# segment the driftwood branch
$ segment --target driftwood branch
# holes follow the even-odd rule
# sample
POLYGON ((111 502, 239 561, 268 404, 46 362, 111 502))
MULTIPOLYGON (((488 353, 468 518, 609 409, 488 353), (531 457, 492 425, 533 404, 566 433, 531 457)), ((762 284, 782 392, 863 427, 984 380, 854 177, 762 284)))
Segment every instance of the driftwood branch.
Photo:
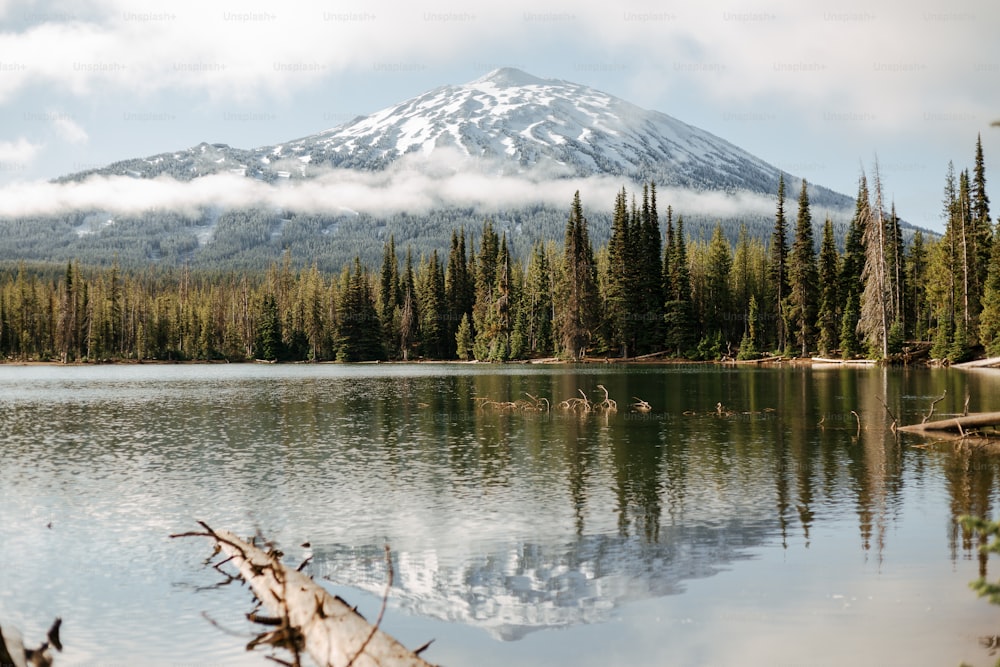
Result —
POLYGON ((52 667, 54 658, 50 649, 54 648, 58 651, 62 651, 62 646, 59 635, 61 624, 61 619, 57 617, 48 631, 46 640, 36 649, 25 649, 20 633, 14 628, 0 628, 0 665, 16 667, 52 667))
POLYGON ((631 405, 632 409, 637 412, 648 412, 652 409, 650 404, 646 401, 642 399, 637 397, 632 397, 636 402, 631 405))
POLYGON ((986 413, 979 413, 946 419, 899 427, 899 430, 910 433, 943 432, 956 431, 963 435, 967 429, 971 429, 1000 425, 1000 412, 988 412, 986 413))
POLYGON ((931 404, 930 409, 927 415, 923 418, 922 423, 926 423, 933 415, 935 408, 935 406, 945 398, 947 393, 947 389, 945 389, 941 396, 934 400, 931 404))
POLYGON ((897 432, 898 424, 898 420, 892 412, 886 403, 885 400, 880 397, 876 396, 877 400, 882 404, 887 414, 892 420, 891 430, 894 434, 897 432))
POLYGON ((293 665, 299 665, 299 650, 307 652, 316 664, 325 667, 429 667, 432 666, 379 628, 370 624, 356 610, 296 569, 282 564, 277 550, 266 551, 228 531, 215 531, 202 522, 205 532, 183 534, 177 536, 204 536, 215 540, 272 618, 267 619, 269 624, 278 623, 274 630, 263 635, 250 644, 267 643, 288 648, 295 658, 293 665))

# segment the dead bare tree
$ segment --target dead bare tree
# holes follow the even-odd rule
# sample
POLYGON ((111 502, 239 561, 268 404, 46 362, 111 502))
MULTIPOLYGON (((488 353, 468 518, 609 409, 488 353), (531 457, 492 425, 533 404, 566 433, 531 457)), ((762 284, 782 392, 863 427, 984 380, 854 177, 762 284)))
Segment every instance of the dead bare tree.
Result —
POLYGON ((298 569, 286 567, 281 561, 282 554, 272 545, 266 550, 258 547, 255 540, 244 540, 229 531, 211 529, 206 523, 198 522, 204 530, 176 535, 171 537, 209 537, 238 571, 271 616, 252 615, 252 620, 276 628, 260 635, 248 645, 248 650, 261 643, 284 648, 292 652, 295 666, 300 666, 300 652, 307 652, 315 663, 323 667, 432 667, 418 655, 427 645, 412 652, 379 628, 385 606, 385 598, 376 625, 370 624, 352 607, 339 597, 331 594, 298 569))

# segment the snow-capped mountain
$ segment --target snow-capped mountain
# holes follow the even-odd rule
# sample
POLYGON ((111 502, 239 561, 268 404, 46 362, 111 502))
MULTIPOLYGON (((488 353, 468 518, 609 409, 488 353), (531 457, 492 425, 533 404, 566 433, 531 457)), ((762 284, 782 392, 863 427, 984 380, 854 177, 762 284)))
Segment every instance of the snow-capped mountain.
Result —
POLYGON ((342 167, 370 169, 383 167, 405 155, 429 156, 442 149, 452 149, 468 157, 487 160, 508 171, 539 169, 547 173, 579 176, 605 174, 642 178, 655 177, 660 183, 704 189, 742 189, 772 192, 771 183, 777 181, 777 170, 756 157, 715 136, 659 112, 648 111, 605 93, 572 82, 540 79, 516 69, 503 68, 465 85, 445 86, 325 132, 291 142, 277 149, 287 155, 342 167))
MULTIPOLYGON (((72 181, 93 173, 149 177, 166 174, 185 181, 212 173, 230 172, 267 181, 314 177, 325 168, 382 170, 404 157, 433 159, 443 153, 475 162, 478 169, 496 173, 560 176, 612 175, 639 181, 653 179, 659 184, 697 190, 744 191, 774 195, 780 170, 759 158, 710 133, 659 112, 647 110, 593 88, 561 80, 542 79, 513 68, 501 68, 467 84, 443 86, 393 106, 320 133, 279 144, 247 150, 236 149, 223 144, 200 144, 190 149, 116 163, 104 169, 68 177, 72 181)), ((814 188, 813 203, 834 207, 850 207, 851 199, 820 187, 814 188)))
MULTIPOLYGON (((101 169, 64 176, 56 184, 65 184, 67 196, 55 198, 55 211, 11 229, 0 242, 0 257, 60 262, 84 257, 97 262, 116 255, 122 263, 257 266, 290 251, 297 257, 321 258, 332 272, 355 256, 376 264, 388 237, 419 254, 447 247, 451 231, 479 229, 486 217, 509 236, 512 252, 523 258, 537 241, 560 238, 574 190, 581 190, 595 243, 610 234, 612 201, 622 187, 634 193, 649 179, 659 185, 661 211, 669 205, 684 218, 688 236, 708 238, 717 222, 734 242, 742 225, 752 237, 767 240, 773 227, 775 195, 781 170, 723 139, 660 112, 647 110, 603 92, 571 82, 538 78, 516 69, 504 68, 465 84, 444 86, 334 128, 279 144, 242 149, 219 143, 201 143, 191 148, 118 162, 101 169), (154 180, 130 189, 129 179, 154 180), (75 207, 62 201, 86 201, 75 207)), ((814 225, 829 214, 841 236, 854 206, 853 199, 810 182, 814 225)), ((797 174, 785 174, 790 199, 798 191, 797 174)))

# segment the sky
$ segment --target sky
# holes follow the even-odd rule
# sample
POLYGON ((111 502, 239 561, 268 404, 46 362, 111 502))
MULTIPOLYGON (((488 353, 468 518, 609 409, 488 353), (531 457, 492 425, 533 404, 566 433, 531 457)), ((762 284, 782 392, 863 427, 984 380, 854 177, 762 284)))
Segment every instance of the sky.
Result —
POLYGON ((124 159, 183 149, 205 141, 245 148, 278 143, 331 128, 442 85, 466 83, 502 66, 518 67, 538 77, 560 79, 587 85, 710 131, 793 175, 853 196, 862 168, 870 174, 877 160, 886 195, 905 220, 935 230, 943 230, 942 195, 949 160, 959 170, 972 167, 976 137, 982 134, 989 192, 1000 211, 1000 144, 1000 69, 1000 5, 982 0, 791 2, 561 2, 557 0, 510 0, 501 4, 436 0, 315 3, 98 0, 0 1, 0 201, 44 194, 46 180, 124 159))

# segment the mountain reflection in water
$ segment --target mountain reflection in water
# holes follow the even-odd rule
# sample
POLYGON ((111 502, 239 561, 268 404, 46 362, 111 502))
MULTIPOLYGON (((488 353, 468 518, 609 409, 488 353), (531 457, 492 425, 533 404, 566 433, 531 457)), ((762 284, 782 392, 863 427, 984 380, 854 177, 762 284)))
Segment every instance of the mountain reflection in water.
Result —
MULTIPOLYGON (((617 535, 586 535, 566 545, 515 543, 464 561, 444 558, 434 551, 393 553, 393 586, 389 597, 393 604, 415 614, 481 627, 500 640, 517 640, 534 630, 608 621, 617 607, 633 601, 683 593, 685 580, 711 576, 735 560, 750 558, 749 551, 777 533, 777 522, 745 523, 735 519, 714 525, 676 527, 662 532, 659 541, 651 544, 642 538, 617 535)), ((382 545, 313 547, 314 557, 310 570, 335 583, 350 584, 381 596, 388 574, 382 545)))
POLYGON ((978 574, 994 575, 976 537, 954 524, 960 514, 994 515, 998 504, 998 458, 970 449, 923 449, 893 435, 885 404, 902 422, 920 422, 931 401, 948 391, 936 414, 960 412, 968 392, 971 411, 1000 409, 998 375, 917 369, 729 369, 712 366, 484 366, 430 364, 369 366, 307 365, 0 367, 0 563, 0 614, 33 637, 57 614, 65 619, 67 663, 121 662, 249 664, 240 644, 201 618, 203 612, 224 625, 239 625, 246 589, 194 591, 212 579, 203 568, 204 546, 165 537, 193 528, 195 518, 248 535, 260 530, 298 564, 307 540, 314 557, 306 570, 363 605, 380 598, 387 578, 384 545, 390 546, 395 577, 385 621, 392 627, 416 625, 412 646, 438 636, 427 659, 446 664, 665 664, 693 664, 856 663, 860 651, 874 664, 981 664, 975 637, 996 631, 966 583, 978 574), (582 392, 600 401, 604 385, 620 407, 613 415, 487 411, 479 403, 546 396, 553 404, 582 392), (650 402, 650 413, 628 412, 634 396, 650 402), (832 624, 845 641, 829 642, 832 624))

